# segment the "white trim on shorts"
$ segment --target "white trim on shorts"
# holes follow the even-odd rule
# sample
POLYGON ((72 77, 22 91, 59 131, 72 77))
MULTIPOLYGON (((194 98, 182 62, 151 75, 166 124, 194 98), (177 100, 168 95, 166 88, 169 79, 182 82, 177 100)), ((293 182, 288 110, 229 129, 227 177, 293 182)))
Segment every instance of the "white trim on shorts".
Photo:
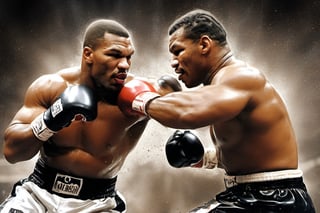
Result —
POLYGON ((237 185, 243 183, 261 182, 270 181, 280 180, 293 178, 297 178, 302 177, 303 173, 300 169, 294 169, 290 170, 284 170, 268 172, 263 172, 246 175, 232 176, 230 176, 226 174, 224 176, 224 180, 226 188, 229 188, 237 185))

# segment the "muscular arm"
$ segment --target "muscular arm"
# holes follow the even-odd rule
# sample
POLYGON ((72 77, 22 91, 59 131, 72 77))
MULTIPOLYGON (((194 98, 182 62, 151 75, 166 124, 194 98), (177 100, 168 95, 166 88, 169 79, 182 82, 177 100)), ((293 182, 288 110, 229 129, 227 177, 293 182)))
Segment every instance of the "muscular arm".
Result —
POLYGON ((233 77, 225 76, 213 85, 211 85, 189 91, 177 92, 152 100, 147 107, 147 112, 150 116, 152 118, 164 125, 173 128, 188 128, 192 129, 207 126, 215 123, 229 120, 235 117, 245 108, 251 97, 254 91, 260 88, 263 83, 261 79, 256 78, 255 74, 246 71, 240 74, 237 74, 233 77))
MULTIPOLYGON (((15 118, 8 127, 5 131, 4 138, 4 155, 9 162, 13 163, 30 159, 38 152, 42 145, 42 143, 38 140, 34 136, 29 123, 22 123, 24 122, 15 118)), ((29 113, 27 112, 33 113, 28 109, 22 108, 18 113, 16 117, 20 117, 19 114, 22 113, 29 113)))
POLYGON ((48 105, 56 98, 56 91, 52 92, 48 92, 53 89, 51 88, 63 87, 64 84, 59 77, 54 75, 47 76, 41 77, 34 82, 28 89, 26 93, 24 103, 22 107, 16 114, 6 130, 5 131, 4 136, 3 151, 4 155, 9 162, 14 163, 30 159, 37 154, 43 143, 35 137, 31 128, 30 124, 33 120, 36 117, 45 110, 48 105))

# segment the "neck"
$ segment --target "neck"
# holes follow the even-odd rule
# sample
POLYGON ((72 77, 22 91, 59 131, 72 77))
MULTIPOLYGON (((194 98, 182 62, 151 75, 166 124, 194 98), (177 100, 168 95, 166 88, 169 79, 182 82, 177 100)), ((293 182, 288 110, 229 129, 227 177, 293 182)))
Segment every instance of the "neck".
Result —
POLYGON ((81 73, 80 76, 80 84, 85 85, 91 88, 94 92, 98 100, 99 101, 100 101, 114 105, 118 104, 117 103, 118 93, 119 95, 120 90, 117 90, 103 87, 103 86, 97 84, 93 78, 91 77, 89 73, 90 73, 89 69, 83 68, 81 73))
POLYGON ((204 83, 204 85, 209 85, 214 77, 220 69, 221 69, 230 63, 233 57, 233 53, 232 53, 229 48, 227 51, 223 52, 222 56, 218 58, 217 62, 215 63, 208 75, 206 79, 207 79, 204 83))
POLYGON ((104 88, 98 88, 97 94, 98 96, 98 100, 99 100, 106 103, 113 105, 117 105, 117 102, 118 96, 120 92, 121 91, 108 90, 104 88))

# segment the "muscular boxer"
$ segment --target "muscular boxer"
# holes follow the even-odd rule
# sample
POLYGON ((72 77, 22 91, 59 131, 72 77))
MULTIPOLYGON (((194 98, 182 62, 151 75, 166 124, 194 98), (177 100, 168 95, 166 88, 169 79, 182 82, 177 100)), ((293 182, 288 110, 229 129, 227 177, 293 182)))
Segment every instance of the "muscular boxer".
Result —
POLYGON ((27 90, 22 108, 17 112, 4 134, 4 156, 10 163, 14 163, 31 159, 40 151, 40 155, 33 173, 28 177, 15 184, 11 194, 8 198, 0 207, 1 213, 16 212, 110 212, 126 212, 126 202, 116 188, 117 175, 130 151, 134 148, 145 128, 148 120, 146 116, 139 114, 122 113, 117 105, 117 97, 123 85, 141 81, 151 85, 152 92, 163 95, 180 87, 178 81, 169 76, 164 76, 158 80, 158 85, 154 82, 134 78, 128 74, 134 49, 129 32, 117 22, 110 20, 98 20, 88 25, 84 37, 81 66, 65 69, 53 74, 44 75, 34 81, 27 90))
MULTIPOLYGON (((173 56, 172 61, 172 66, 179 78, 190 90, 173 93, 160 97, 152 92, 147 95, 137 94, 129 88, 123 88, 128 93, 135 94, 131 101, 138 104, 127 106, 156 120, 162 124, 176 129, 192 129, 209 126, 213 142, 215 146, 218 166, 226 171, 225 179, 226 191, 220 193, 210 202, 190 212, 293 212, 315 212, 312 201, 303 182, 302 171, 298 169, 297 141, 285 104, 276 90, 260 71, 235 58, 227 41, 225 29, 211 13, 201 10, 194 10, 175 20, 169 29, 169 49, 173 56)), ((175 152, 170 153, 168 160, 174 160, 173 165, 193 165, 192 161, 188 163, 188 159, 193 153, 181 151, 181 144, 191 143, 180 135, 170 146, 175 152)), ((121 96, 120 100, 127 101, 126 96, 121 96)), ((199 153, 195 153, 195 159, 202 161, 197 158, 199 153)))

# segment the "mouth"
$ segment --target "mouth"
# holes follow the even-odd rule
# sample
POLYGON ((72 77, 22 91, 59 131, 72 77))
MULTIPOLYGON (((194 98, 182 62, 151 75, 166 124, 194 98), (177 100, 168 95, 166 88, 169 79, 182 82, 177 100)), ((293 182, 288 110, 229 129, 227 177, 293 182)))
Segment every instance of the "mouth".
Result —
POLYGON ((181 69, 176 69, 175 72, 178 76, 178 79, 181 80, 182 80, 183 75, 185 74, 185 70, 181 69))
POLYGON ((124 84, 127 77, 127 74, 125 73, 119 73, 115 75, 114 78, 114 79, 117 85, 118 84, 123 85, 124 84))

